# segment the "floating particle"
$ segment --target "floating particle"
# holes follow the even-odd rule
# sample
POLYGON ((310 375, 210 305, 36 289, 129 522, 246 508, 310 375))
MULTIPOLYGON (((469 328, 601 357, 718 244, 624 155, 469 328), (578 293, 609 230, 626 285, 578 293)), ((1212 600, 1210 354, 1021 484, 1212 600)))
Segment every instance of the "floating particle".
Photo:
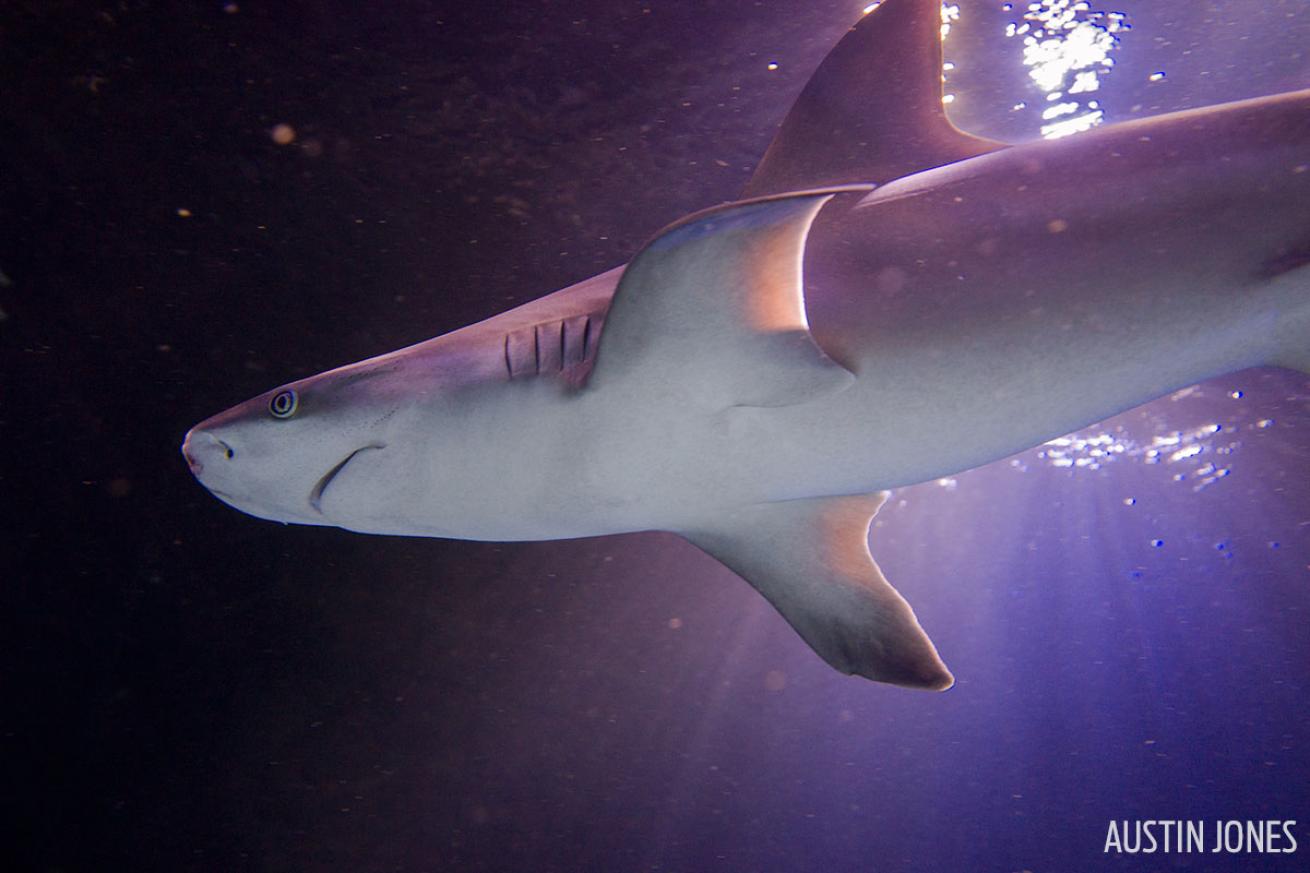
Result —
POLYGON ((270 136, 275 143, 279 145, 288 145, 295 141, 296 137, 296 131, 291 125, 284 123, 279 123, 272 128, 270 132, 270 136))
POLYGON ((1164 539, 1154 539, 1150 541, 1153 548, 1160 548, 1164 546, 1164 539))

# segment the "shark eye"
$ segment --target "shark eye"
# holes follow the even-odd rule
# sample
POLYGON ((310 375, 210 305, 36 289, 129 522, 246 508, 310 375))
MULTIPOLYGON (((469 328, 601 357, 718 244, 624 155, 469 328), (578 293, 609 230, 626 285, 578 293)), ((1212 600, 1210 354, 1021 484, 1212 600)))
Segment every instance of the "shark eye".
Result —
POLYGON ((269 411, 272 416, 279 419, 288 419, 296 412, 298 405, 298 396, 294 390, 288 389, 275 394, 269 402, 269 411))

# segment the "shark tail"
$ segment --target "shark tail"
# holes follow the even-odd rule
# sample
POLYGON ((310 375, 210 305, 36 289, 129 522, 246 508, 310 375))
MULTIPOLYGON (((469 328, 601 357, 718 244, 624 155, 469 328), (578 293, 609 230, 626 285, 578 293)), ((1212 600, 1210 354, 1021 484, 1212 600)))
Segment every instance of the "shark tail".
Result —
POLYGON ((753 505, 714 519, 698 530, 681 532, 683 536, 750 582, 780 613, 819 656, 838 671, 896 685, 933 690, 947 690, 955 682, 907 602, 886 580, 869 552, 867 538, 871 519, 888 495, 884 492, 875 495, 815 498, 753 505))

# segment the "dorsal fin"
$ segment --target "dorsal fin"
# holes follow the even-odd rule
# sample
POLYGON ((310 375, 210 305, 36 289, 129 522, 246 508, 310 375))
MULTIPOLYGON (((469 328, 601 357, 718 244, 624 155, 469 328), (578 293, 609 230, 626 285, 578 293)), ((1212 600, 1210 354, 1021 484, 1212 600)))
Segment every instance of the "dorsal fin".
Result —
POLYGON ((886 0, 845 35, 822 62, 791 109, 742 196, 749 197, 856 182, 884 183, 905 175, 1003 148, 1005 144, 965 134, 947 120, 942 101, 941 3, 937 0, 886 0))

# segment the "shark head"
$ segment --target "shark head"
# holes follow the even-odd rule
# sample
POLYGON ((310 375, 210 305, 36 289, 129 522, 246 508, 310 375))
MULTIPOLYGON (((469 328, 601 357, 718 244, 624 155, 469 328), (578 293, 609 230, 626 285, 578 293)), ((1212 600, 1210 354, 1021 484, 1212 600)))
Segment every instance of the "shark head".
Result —
POLYGON ((404 369, 389 361, 365 361, 278 387, 209 418, 190 429, 181 450, 195 478, 214 495, 235 508, 261 518, 289 523, 352 526, 384 510, 383 498, 343 484, 360 466, 368 465, 375 475, 388 463, 388 446, 406 404, 401 402, 404 369), (349 501, 338 500, 344 490, 351 490, 349 501))

